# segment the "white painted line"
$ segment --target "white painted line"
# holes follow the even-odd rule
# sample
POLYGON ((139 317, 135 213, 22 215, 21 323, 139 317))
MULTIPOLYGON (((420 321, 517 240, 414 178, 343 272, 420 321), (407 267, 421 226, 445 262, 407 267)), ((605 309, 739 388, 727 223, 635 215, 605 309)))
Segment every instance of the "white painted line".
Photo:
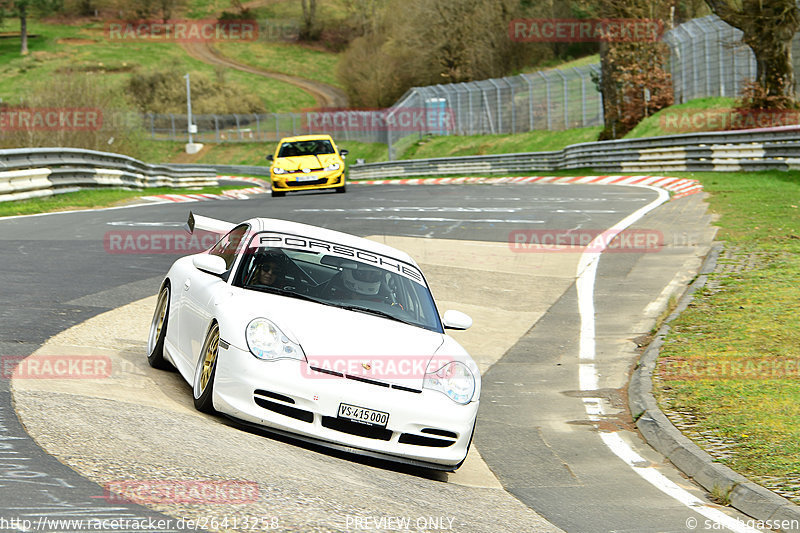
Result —
MULTIPOLYGON (((599 377, 595 363, 595 322, 594 289, 597 267, 602 251, 612 238, 669 199, 668 191, 647 185, 632 185, 658 191, 658 198, 623 219, 594 239, 587 248, 598 252, 584 252, 579 260, 576 283, 579 313, 581 322, 579 344, 579 386, 581 391, 591 391, 599 389, 599 377)), ((633 469, 640 476, 661 491, 684 505, 688 508, 706 517, 717 525, 714 529, 722 527, 738 533, 754 533, 759 531, 709 505, 675 484, 640 456, 616 433, 600 432, 600 437, 609 449, 633 469)), ((590 420, 600 421, 605 414, 601 398, 584 398, 583 403, 590 420)))
POLYGON ((657 298, 648 304, 642 313, 647 317, 652 317, 666 307, 669 297, 677 293, 678 287, 686 284, 686 280, 683 275, 677 274, 673 279, 662 291, 657 298))
POLYGON ((655 469, 643 458, 634 452, 622 438, 617 433, 600 433, 601 438, 609 448, 614 453, 630 466, 636 473, 666 494, 677 500, 693 510, 719 525, 712 528, 717 530, 721 526, 732 531, 744 533, 757 533, 761 531, 747 525, 747 523, 729 516, 717 509, 711 507, 701 500, 675 484, 655 469))
POLYGON ((444 213, 448 212, 469 213, 513 213, 523 211, 523 207, 444 207, 422 206, 410 206, 388 207, 378 206, 380 207, 358 208, 307 208, 295 209, 294 212, 338 212, 361 213, 396 212, 427 212, 444 213))
POLYGON ((541 224, 546 222, 542 220, 524 219, 461 219, 437 217, 411 217, 389 216, 380 217, 358 216, 352 217, 344 217, 345 219, 356 220, 382 220, 401 221, 424 222, 448 222, 471 223, 493 223, 497 224, 508 223, 514 224, 521 223, 541 224))
POLYGON ((0 217, 0 222, 16 219, 57 215, 79 213, 88 213, 102 211, 126 209, 170 203, 169 201, 161 201, 163 202, 143 203, 120 206, 109 207, 101 208, 81 209, 48 212, 23 215, 13 215, 0 217))

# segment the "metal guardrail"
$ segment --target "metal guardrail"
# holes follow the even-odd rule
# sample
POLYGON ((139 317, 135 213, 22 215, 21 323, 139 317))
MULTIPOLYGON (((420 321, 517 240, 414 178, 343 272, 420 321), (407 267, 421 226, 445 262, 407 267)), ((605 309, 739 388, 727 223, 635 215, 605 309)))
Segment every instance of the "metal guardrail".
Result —
MULTIPOLYGON (((780 128, 723 132, 709 132, 637 139, 594 142, 571 145, 558 151, 408 160, 349 165, 348 176, 351 180, 379 179, 397 177, 542 172, 587 168, 602 172, 651 172, 706 171, 779 170, 800 169, 800 126, 780 128)), ((197 165, 197 167, 215 171, 221 174, 238 175, 269 176, 268 166, 224 165, 197 165)), ((174 168, 184 168, 188 165, 169 165, 174 168)))
POLYGON ((228 175, 235 176, 239 175, 256 176, 263 176, 267 177, 271 174, 269 165, 261 166, 235 165, 210 165, 206 164, 200 165, 178 164, 169 164, 169 168, 178 169, 200 168, 216 172, 219 176, 228 175))
POLYGON ((218 184, 216 171, 196 166, 184 166, 177 168, 172 166, 148 164, 124 155, 89 150, 68 148, 29 148, 0 150, 0 201, 25 199, 75 191, 81 188, 111 186, 141 189, 164 186, 181 187, 213 186, 218 184))
MULTIPOLYGON (((750 130, 726 132, 713 132, 575 144, 558 151, 410 160, 351 165, 348 172, 351 180, 381 179, 395 177, 456 175, 461 174, 508 174, 589 168, 604 172, 648 172, 778 170, 800 169, 800 125, 766 130, 750 130)), ((177 164, 150 165, 129 157, 116 154, 76 149, 45 148, 33 149, 0 150, 0 201, 34 197, 75 190, 80 187, 119 186, 142 188, 161 186, 179 187, 217 185, 216 175, 269 176, 269 166, 177 164)))
POLYGON ((350 166, 349 179, 357 180, 412 176, 434 176, 480 173, 510 173, 551 171, 588 168, 603 172, 738 171, 800 168, 800 128, 794 126, 769 130, 700 133, 626 140, 594 142, 571 145, 560 151, 410 160, 374 163, 350 166))

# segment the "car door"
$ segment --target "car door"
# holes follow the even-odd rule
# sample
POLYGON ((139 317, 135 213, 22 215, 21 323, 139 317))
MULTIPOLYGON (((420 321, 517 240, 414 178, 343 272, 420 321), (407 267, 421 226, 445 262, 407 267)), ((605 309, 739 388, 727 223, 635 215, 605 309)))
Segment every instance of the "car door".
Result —
POLYGON ((182 322, 179 329, 181 340, 181 352, 190 358, 189 365, 190 372, 194 369, 214 313, 212 300, 222 292, 230 290, 229 279, 237 257, 243 245, 249 226, 245 225, 239 225, 221 239, 208 253, 221 257, 225 260, 227 271, 219 276, 194 268, 193 275, 187 277, 180 289, 182 293, 182 322))

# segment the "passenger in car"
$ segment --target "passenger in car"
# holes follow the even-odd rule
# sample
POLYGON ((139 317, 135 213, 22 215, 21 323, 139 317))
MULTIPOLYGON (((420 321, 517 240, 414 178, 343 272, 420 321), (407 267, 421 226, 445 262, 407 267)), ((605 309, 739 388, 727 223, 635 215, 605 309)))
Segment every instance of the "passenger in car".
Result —
POLYGON ((273 258, 269 258, 256 266, 255 271, 251 284, 273 287, 282 287, 285 283, 284 274, 280 268, 277 260, 273 258))

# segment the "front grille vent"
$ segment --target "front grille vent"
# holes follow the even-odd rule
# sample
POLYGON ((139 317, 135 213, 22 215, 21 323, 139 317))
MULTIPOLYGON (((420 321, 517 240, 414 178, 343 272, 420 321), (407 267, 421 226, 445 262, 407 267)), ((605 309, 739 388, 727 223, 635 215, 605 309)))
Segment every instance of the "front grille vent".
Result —
POLYGON ((339 418, 323 416, 321 422, 322 426, 332 430, 372 439, 386 441, 391 439, 393 432, 385 428, 378 426, 370 425, 339 418))

